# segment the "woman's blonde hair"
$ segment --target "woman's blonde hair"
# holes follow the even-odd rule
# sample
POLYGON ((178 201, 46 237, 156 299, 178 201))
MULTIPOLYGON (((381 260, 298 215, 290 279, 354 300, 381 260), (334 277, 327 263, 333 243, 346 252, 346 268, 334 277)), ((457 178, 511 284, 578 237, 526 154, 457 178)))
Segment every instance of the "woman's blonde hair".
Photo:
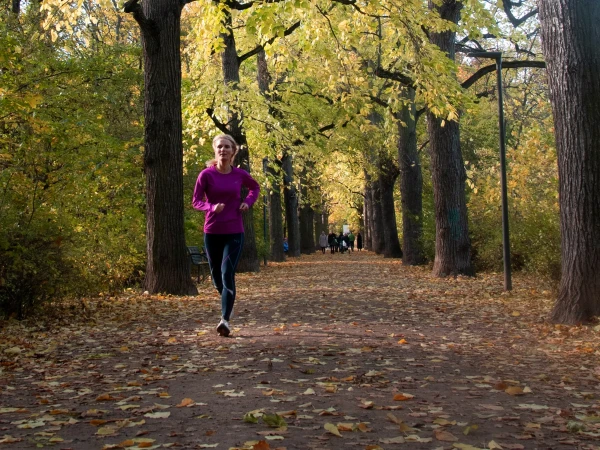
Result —
MULTIPOLYGON (((233 148, 234 152, 231 159, 232 163, 239 150, 239 146, 235 140, 231 135, 225 134, 219 134, 213 138, 212 145, 213 150, 216 150, 215 146, 218 140, 226 140, 230 142, 233 148)), ((217 159, 213 159, 206 162, 206 166, 209 167, 217 165, 217 159)))

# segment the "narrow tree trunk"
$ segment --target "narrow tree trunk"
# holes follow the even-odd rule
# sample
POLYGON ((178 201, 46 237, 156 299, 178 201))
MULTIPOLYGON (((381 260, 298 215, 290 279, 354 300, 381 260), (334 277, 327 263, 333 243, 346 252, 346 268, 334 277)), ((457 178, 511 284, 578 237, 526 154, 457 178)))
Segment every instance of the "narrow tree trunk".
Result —
POLYGON ((142 31, 145 73, 145 138, 144 167, 146 179, 147 260, 145 283, 145 289, 152 293, 160 292, 181 295, 198 293, 190 277, 190 263, 186 247, 184 229, 182 120, 181 107, 180 26, 181 7, 179 3, 166 0, 158 0, 153 2, 144 2, 142 7, 136 2, 130 2, 124 10, 133 14, 142 31))
MULTIPOLYGON (((222 54, 222 68, 225 84, 228 89, 237 90, 240 79, 239 70, 239 64, 234 33, 232 27, 232 19, 229 13, 225 19, 224 24, 227 31, 221 34, 224 41, 225 48, 222 54)), ((260 268, 260 264, 257 251, 253 215, 254 208, 252 207, 243 214, 243 222, 245 238, 244 241, 244 247, 237 268, 238 272, 258 272, 260 268)), ((234 138, 240 147, 240 149, 235 159, 235 164, 250 173, 250 164, 249 151, 245 132, 242 125, 243 119, 241 111, 231 111, 229 116, 227 125, 230 133, 234 138)))
POLYGON ((279 180, 281 172, 277 172, 273 167, 269 167, 269 174, 272 180, 271 190, 269 194, 269 225, 271 249, 271 254, 270 259, 273 261, 280 262, 284 261, 285 257, 283 249, 283 240, 284 236, 283 229, 283 218, 281 191, 279 180))
POLYGON ((419 265, 424 264, 426 260, 424 253, 422 241, 423 225, 422 196, 423 182, 421 165, 417 147, 416 124, 416 110, 414 101, 415 91, 409 88, 407 94, 409 102, 397 115, 398 123, 398 158, 400 169, 400 188, 402 211, 403 239, 402 243, 403 257, 403 265, 419 265))
POLYGON ((288 235, 288 256, 293 257, 298 257, 301 255, 300 248, 300 234, 298 214, 298 195, 293 180, 293 161, 291 156, 287 152, 283 158, 284 182, 284 194, 285 212, 288 235))
MULTIPOLYGON (((436 247, 433 274, 440 277, 459 274, 474 275, 471 259, 471 247, 468 229, 467 210, 465 188, 466 175, 460 147, 460 132, 458 122, 447 121, 443 126, 442 119, 429 112, 427 114, 430 143, 431 169, 434 194, 436 229, 436 247)), ((441 17, 455 24, 459 21, 462 3, 455 0, 443 0, 439 7, 430 2, 430 8, 437 9, 441 17)), ((453 60, 455 55, 455 32, 448 31, 440 33, 431 33, 430 39, 453 60)))
MULTIPOLYGON (((276 170, 271 164, 268 168, 269 177, 271 181, 270 188, 268 195, 269 201, 269 224, 270 246, 270 260, 279 262, 284 261, 285 257, 283 249, 283 226, 281 200, 281 189, 280 184, 281 172, 276 170)), ((270 88, 271 77, 268 68, 265 51, 261 50, 257 55, 257 80, 261 94, 271 103, 273 97, 270 88)), ((271 115, 277 114, 270 105, 269 110, 271 115)), ((274 165, 281 167, 281 161, 275 160, 274 165)), ((267 125, 266 130, 267 133, 271 132, 271 127, 267 125)))
POLYGON ((372 198, 372 249, 378 254, 384 254, 385 250, 385 241, 383 221, 383 216, 381 200, 381 187, 378 179, 372 183, 372 192, 371 190, 372 198))
POLYGON ((382 158, 380 164, 380 174, 379 178, 381 211, 382 217, 383 239, 384 247, 383 252, 385 258, 402 258, 402 252, 398 236, 394 197, 394 187, 399 171, 391 159, 382 158))
POLYGON ((370 250, 372 249, 371 243, 372 239, 372 192, 371 185, 370 176, 365 170, 365 177, 364 200, 364 220, 363 245, 365 249, 370 250))
POLYGON ((13 14, 18 15, 20 14, 21 6, 21 0, 12 0, 12 7, 11 9, 13 14))
POLYGON ((562 270, 557 301, 552 314, 552 320, 562 323, 573 324, 587 321, 600 314, 600 180, 600 46, 600 3, 596 0, 539 0, 540 11, 542 46, 547 65, 551 101, 553 110, 558 158, 562 270))
POLYGON ((300 243, 301 253, 306 254, 311 254, 315 252, 314 229, 314 210, 311 204, 309 193, 310 186, 306 176, 307 168, 310 169, 313 165, 310 160, 305 160, 304 168, 300 175, 301 197, 302 205, 299 210, 300 238, 300 243))

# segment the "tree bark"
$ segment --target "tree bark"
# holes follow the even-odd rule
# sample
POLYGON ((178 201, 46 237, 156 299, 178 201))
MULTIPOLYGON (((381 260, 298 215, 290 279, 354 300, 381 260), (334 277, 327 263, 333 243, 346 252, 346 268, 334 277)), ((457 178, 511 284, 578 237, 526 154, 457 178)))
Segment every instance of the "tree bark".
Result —
MULTIPOLYGON (((285 255, 283 249, 283 240, 284 236, 283 229, 283 217, 281 193, 281 189, 279 180, 281 176, 281 172, 276 171, 273 167, 269 167, 268 172, 272 180, 271 189, 269 193, 269 220, 270 242, 271 246, 270 251, 270 258, 272 261, 281 262, 285 260, 285 255)), ((276 162, 280 165, 280 161, 276 162)))
MULTIPOLYGON (((272 165, 269 165, 267 170, 271 181, 268 195, 269 201, 269 226, 270 248, 270 258, 272 261, 281 262, 285 260, 285 255, 283 249, 283 237, 284 239, 281 200, 281 171, 277 171, 272 165)), ((271 77, 268 68, 265 51, 262 50, 257 53, 257 79, 260 92, 270 103, 273 99, 273 95, 270 91, 270 87, 271 77)), ((276 158, 272 164, 281 168, 281 162, 276 158)), ((269 111, 272 116, 276 114, 273 108, 269 105, 269 111)), ((266 131, 267 133, 271 132, 271 127, 267 124, 266 131)))
MULTIPOLYGON (((430 144, 431 170, 434 194, 436 231, 436 245, 433 275, 441 277, 460 274, 474 275, 471 258, 471 246, 469 237, 465 188, 466 174, 460 146, 460 132, 458 122, 447 122, 443 125, 441 119, 428 111, 427 115, 430 144)), ((430 41, 447 53, 448 58, 454 60, 455 52, 455 31, 447 31, 439 33, 430 33, 430 41)), ((459 20, 462 3, 455 0, 443 0, 440 6, 435 6, 430 0, 430 8, 437 10, 442 18, 456 24, 459 20)))
POLYGON ((300 243, 301 253, 306 254, 311 254, 315 252, 314 229, 314 210, 311 204, 311 201, 309 193, 310 186, 306 176, 307 170, 311 169, 313 165, 310 159, 305 159, 305 163, 304 168, 300 174, 301 198, 302 205, 299 210, 300 238, 300 243))
MULTIPOLYGON (((232 19, 230 13, 225 16, 224 25, 227 31, 221 34, 224 41, 225 47, 221 57, 222 61, 222 69, 224 77, 224 82, 228 89, 237 90, 240 79, 239 70, 239 62, 234 33, 232 27, 232 19)), ((244 238, 244 247, 237 268, 237 272, 258 272, 260 269, 260 265, 256 243, 253 214, 254 208, 252 207, 243 214, 244 238)), ((235 164, 240 168, 250 173, 250 161, 246 135, 242 125, 243 119, 242 112, 232 110, 228 118, 227 125, 229 132, 241 148, 235 158, 235 164)))
POLYGON ((403 265, 420 265, 426 262, 422 243, 423 227, 422 195, 423 185, 422 170, 417 147, 416 122, 415 92, 412 88, 408 88, 407 98, 410 102, 397 114, 398 124, 398 158, 400 169, 400 188, 402 211, 403 239, 402 243, 403 257, 403 265))
POLYGON ((293 182, 293 160, 291 155, 286 152, 283 158, 284 182, 284 194, 285 212, 288 235, 288 256, 293 257, 298 257, 301 255, 300 246, 300 234, 298 214, 298 197, 296 188, 293 182))
POLYGON ((197 294, 197 290, 190 276, 190 262, 187 253, 184 229, 183 158, 181 96, 180 28, 181 4, 167 0, 159 0, 145 3, 141 6, 135 1, 127 3, 125 11, 133 14, 142 31, 145 77, 145 97, 144 112, 145 118, 144 167, 146 178, 147 264, 144 286, 151 293, 169 293, 177 295, 197 294))
POLYGON ((12 5, 11 9, 13 14, 18 15, 20 14, 21 6, 21 0, 12 0, 12 5))
POLYGON ((365 178, 364 199, 364 222, 363 245, 366 250, 372 250, 372 189, 370 176, 365 169, 364 174, 365 178))
POLYGON ((371 235, 372 249, 378 254, 383 254, 385 251, 385 241, 382 210, 381 199, 381 187, 379 179, 372 182, 371 197, 372 195, 372 231, 371 235))
POLYGON ((392 159, 380 156, 379 172, 380 202, 381 208, 383 239, 383 253, 385 258, 402 258, 402 252, 398 236, 394 197, 394 186, 399 172, 392 159))
POLYGON ((551 319, 560 323, 575 324, 587 321, 600 314, 600 178, 600 46, 600 3, 596 0, 539 0, 542 46, 547 65, 551 104, 553 109, 558 159, 562 270, 558 295, 551 319))
POLYGON ((300 234, 300 243, 301 253, 306 254, 311 254, 315 252, 314 229, 314 210, 310 204, 306 204, 301 207, 299 212, 300 234))

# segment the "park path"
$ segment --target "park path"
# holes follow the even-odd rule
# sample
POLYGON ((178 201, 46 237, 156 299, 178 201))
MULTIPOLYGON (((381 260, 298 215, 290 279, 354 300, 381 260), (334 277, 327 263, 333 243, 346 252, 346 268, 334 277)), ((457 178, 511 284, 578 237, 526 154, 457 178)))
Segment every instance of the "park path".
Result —
POLYGON ((0 416, 0 448, 20 449, 46 447, 75 450, 121 448, 314 449, 454 449, 597 449, 600 433, 600 371, 598 331, 591 327, 561 327, 545 323, 553 296, 537 279, 516 275, 512 294, 502 293, 502 274, 483 274, 476 278, 434 279, 427 268, 412 268, 367 252, 339 255, 317 254, 270 265, 257 274, 239 274, 233 337, 223 339, 214 332, 220 309, 218 297, 208 282, 201 285, 198 297, 145 296, 131 290, 117 298, 91 299, 66 309, 61 320, 50 325, 37 321, 5 324, 1 331, 0 416))

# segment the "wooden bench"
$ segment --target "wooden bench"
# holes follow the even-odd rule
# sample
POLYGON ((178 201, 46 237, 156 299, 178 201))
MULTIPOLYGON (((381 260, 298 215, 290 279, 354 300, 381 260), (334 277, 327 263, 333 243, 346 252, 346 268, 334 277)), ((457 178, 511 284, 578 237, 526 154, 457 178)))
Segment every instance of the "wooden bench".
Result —
POLYGON ((207 257, 205 253, 200 251, 199 247, 195 246, 187 246, 188 253, 192 266, 197 266, 197 282, 199 283, 204 281, 210 272, 207 257))

